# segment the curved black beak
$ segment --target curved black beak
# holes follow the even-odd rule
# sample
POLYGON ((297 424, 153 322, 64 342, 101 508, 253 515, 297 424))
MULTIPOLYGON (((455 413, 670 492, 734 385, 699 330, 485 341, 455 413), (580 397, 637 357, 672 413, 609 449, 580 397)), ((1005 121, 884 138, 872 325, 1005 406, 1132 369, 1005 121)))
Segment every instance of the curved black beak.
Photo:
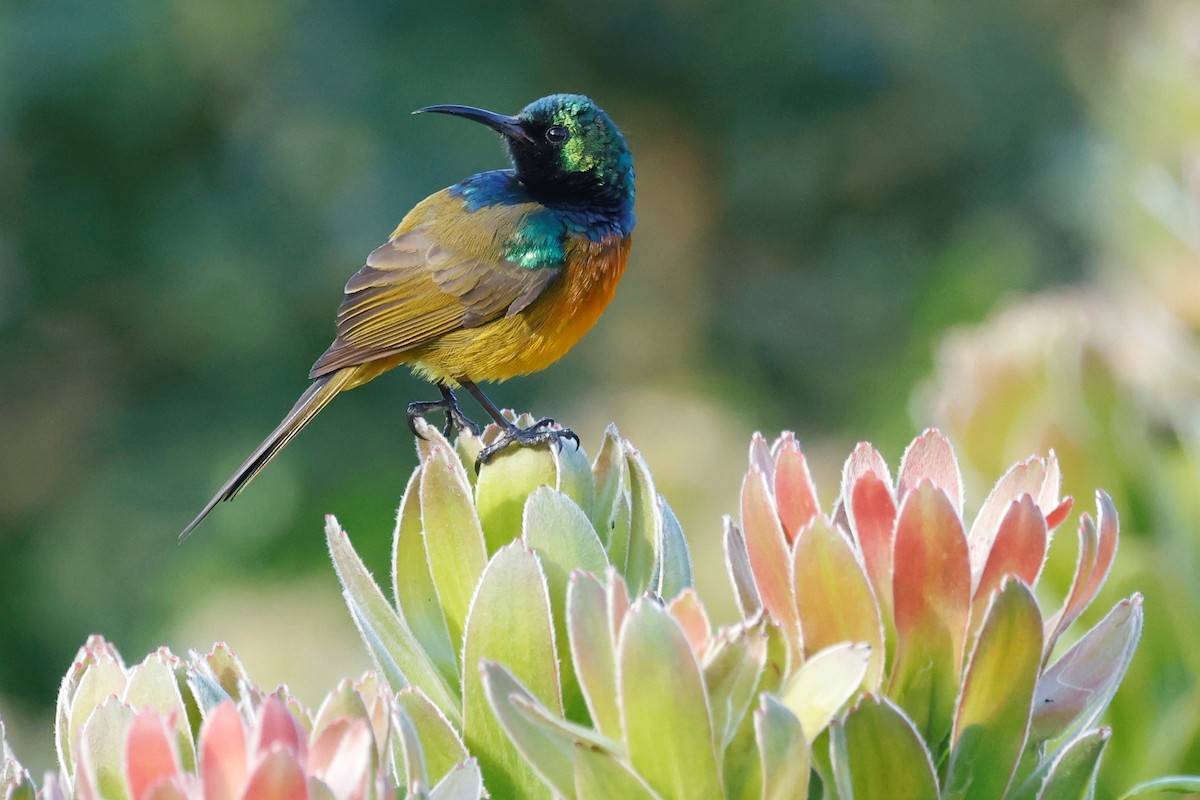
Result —
POLYGON ((464 118, 478 122, 487 126, 500 133, 509 139, 527 142, 533 142, 532 137, 522 128, 518 117, 500 115, 493 112, 473 107, 460 105, 434 105, 415 110, 412 114, 427 113, 440 113, 464 118))

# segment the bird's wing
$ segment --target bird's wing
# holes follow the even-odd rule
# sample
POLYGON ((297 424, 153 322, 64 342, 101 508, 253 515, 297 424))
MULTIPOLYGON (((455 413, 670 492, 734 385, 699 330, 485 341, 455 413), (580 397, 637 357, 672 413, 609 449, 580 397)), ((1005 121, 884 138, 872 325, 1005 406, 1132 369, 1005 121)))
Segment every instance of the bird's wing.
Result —
POLYGON ((435 214, 426 215, 426 222, 405 220, 391 240, 371 253, 365 265, 346 283, 344 299, 338 311, 336 340, 313 366, 309 377, 316 378, 335 370, 403 352, 458 329, 472 327, 518 313, 532 303, 561 272, 561 264, 527 267, 486 254, 500 250, 508 230, 514 230, 523 212, 519 206, 512 206, 490 221, 482 211, 466 217, 455 215, 460 225, 449 224, 435 214))

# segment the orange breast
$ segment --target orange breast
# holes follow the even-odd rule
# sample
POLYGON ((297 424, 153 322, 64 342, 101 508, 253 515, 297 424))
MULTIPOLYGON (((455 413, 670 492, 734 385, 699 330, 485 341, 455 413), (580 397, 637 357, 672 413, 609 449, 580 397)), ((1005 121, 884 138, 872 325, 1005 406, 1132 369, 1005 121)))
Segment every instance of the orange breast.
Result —
POLYGON ((626 237, 605 242, 573 241, 568 246, 563 274, 538 299, 520 313, 473 328, 457 330, 406 354, 415 371, 428 379, 454 382, 458 377, 475 381, 499 381, 540 370, 559 359, 592 327, 611 300, 624 270, 631 241, 626 237))

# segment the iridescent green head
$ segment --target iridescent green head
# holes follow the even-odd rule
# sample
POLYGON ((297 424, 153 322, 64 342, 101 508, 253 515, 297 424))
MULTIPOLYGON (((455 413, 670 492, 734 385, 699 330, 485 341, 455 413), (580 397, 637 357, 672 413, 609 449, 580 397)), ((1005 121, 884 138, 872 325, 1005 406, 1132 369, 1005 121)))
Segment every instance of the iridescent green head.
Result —
POLYGON ((555 94, 533 101, 513 118, 466 106, 433 106, 420 110, 452 114, 481 122, 503 134, 518 177, 536 197, 546 202, 562 201, 583 204, 632 204, 634 189, 634 174, 632 157, 621 133, 607 114, 586 96, 572 94, 555 94))

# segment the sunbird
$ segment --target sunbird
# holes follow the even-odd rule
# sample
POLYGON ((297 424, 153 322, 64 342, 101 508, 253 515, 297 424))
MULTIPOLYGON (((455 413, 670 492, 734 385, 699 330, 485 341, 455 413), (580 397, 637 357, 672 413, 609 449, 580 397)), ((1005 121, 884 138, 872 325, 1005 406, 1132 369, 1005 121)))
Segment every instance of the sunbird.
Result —
POLYGON ((401 221, 387 242, 370 253, 363 267, 348 280, 336 318, 336 338, 310 369, 311 384, 284 418, 179 535, 185 539, 221 501, 233 499, 335 396, 403 363, 438 387, 442 399, 408 404, 408 427, 419 436, 415 420, 437 410, 445 414, 445 431, 482 431, 460 408, 453 389, 464 387, 501 429, 501 435, 478 454, 482 464, 509 445, 530 445, 579 438, 547 417, 524 429, 510 422, 476 384, 480 381, 500 381, 541 370, 559 359, 591 328, 613 297, 626 266, 635 220, 633 159, 622 134, 607 114, 589 98, 575 94, 554 94, 534 101, 513 117, 462 105, 433 105, 415 111, 447 114, 478 122, 500 133, 513 167, 479 173, 421 200, 401 221))

